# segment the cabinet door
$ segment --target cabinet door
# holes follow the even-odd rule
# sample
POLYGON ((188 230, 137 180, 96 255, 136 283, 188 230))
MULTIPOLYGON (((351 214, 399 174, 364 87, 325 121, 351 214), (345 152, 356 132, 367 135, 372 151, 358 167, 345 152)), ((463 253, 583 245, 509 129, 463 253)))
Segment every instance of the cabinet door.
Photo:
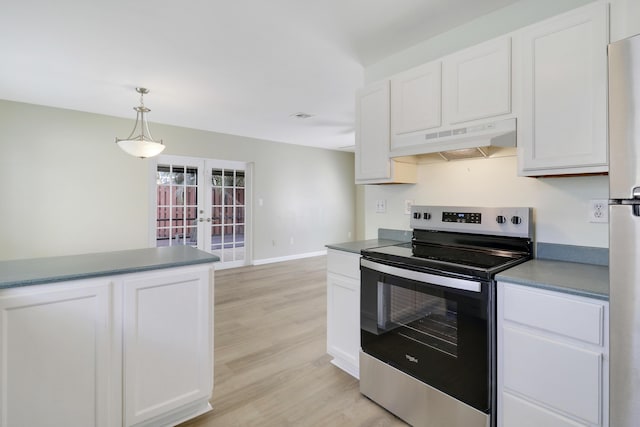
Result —
POLYGON ((437 61, 420 66, 398 75, 391 80, 391 129, 392 135, 397 135, 439 127, 441 123, 441 63, 437 61))
POLYGON ((502 427, 585 427, 586 424, 577 422, 562 416, 537 405, 531 403, 505 392, 502 396, 502 427))
POLYGON ((387 179, 391 177, 391 167, 389 157, 390 122, 389 95, 389 82, 385 81, 367 87, 359 91, 356 96, 356 149, 355 154, 356 166, 355 170, 356 180, 387 179))
POLYGON ((360 279, 354 279, 331 273, 327 273, 327 350, 329 354, 335 357, 334 363, 357 378, 359 374, 360 326, 360 279))
POLYGON ((454 124, 511 113, 511 39, 506 37, 500 39, 472 47, 446 58, 444 62, 444 72, 445 88, 444 99, 447 106, 447 123, 454 124))
POLYGON ((124 402, 125 424, 130 427, 197 401, 206 401, 210 397, 213 386, 212 370, 213 366, 213 288, 208 267, 186 267, 175 269, 134 275, 124 280, 124 304, 123 308, 124 342, 124 367, 125 371, 124 402))
POLYGON ((518 137, 520 172, 525 175, 540 175, 603 172, 607 171, 607 44, 608 40, 607 5, 599 2, 530 27, 522 33, 523 80, 522 115, 518 123, 518 137))
POLYGON ((503 358, 504 390, 516 392, 550 407, 595 425, 600 425, 603 411, 601 391, 603 386, 602 359, 602 352, 589 351, 517 329, 504 327, 503 332, 503 358))
POLYGON ((109 406, 110 386, 119 382, 111 378, 112 360, 111 356, 112 322, 110 302, 111 285, 108 279, 66 282, 23 288, 0 290, 0 427, 25 426, 55 426, 76 427, 119 425, 120 419, 109 419, 119 408, 109 406))

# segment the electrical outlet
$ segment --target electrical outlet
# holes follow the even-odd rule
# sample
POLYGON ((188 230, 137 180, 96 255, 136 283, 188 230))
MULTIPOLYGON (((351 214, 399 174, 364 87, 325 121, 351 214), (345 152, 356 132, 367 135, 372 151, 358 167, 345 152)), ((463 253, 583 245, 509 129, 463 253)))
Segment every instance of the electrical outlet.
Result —
POLYGON ((376 213, 386 213, 386 200, 376 200, 376 205, 375 209, 376 213))
POLYGON ((412 214, 411 213, 411 207, 413 206, 414 202, 414 200, 405 200, 404 203, 404 213, 408 215, 412 214))
POLYGON ((608 200, 602 200, 598 199, 596 200, 589 200, 589 210, 588 212, 589 222, 596 223, 608 223, 608 200))

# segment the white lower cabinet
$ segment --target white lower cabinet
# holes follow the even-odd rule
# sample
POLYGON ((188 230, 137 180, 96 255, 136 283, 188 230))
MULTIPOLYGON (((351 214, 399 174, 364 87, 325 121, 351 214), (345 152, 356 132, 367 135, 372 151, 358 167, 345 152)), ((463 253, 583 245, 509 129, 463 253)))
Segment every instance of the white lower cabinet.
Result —
POLYGON ((512 284, 498 282, 498 426, 505 427, 552 426, 608 426, 608 303, 604 301, 512 284))
POLYGON ((28 426, 77 427, 118 425, 117 415, 119 402, 111 400, 110 390, 112 373, 119 361, 112 357, 113 340, 119 335, 112 325, 111 292, 113 284, 109 278, 0 290, 0 427, 28 426))
POLYGON ((353 253, 329 249, 327 259, 327 353, 334 357, 332 363, 355 377, 359 379, 360 322, 360 255, 353 253))
POLYGON ((131 274, 5 289, 0 289, 0 427, 34 426, 45 427, 170 426, 186 420, 211 409, 208 402, 213 388, 213 268, 207 264, 131 274))
POLYGON ((169 425, 180 422, 211 409, 208 402, 213 388, 213 329, 212 292, 207 269, 191 268, 168 272, 158 271, 153 273, 128 277, 124 281, 123 327, 124 333, 124 414, 126 426, 146 426, 169 425))

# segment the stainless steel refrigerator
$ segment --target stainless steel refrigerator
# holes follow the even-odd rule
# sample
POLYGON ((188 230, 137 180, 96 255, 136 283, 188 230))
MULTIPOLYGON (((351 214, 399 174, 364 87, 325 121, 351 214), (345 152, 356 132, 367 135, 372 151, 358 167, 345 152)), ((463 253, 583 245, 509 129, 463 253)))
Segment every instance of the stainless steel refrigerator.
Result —
POLYGON ((609 44, 609 100, 610 220, 610 422, 610 427, 636 427, 640 425, 640 35, 609 44))

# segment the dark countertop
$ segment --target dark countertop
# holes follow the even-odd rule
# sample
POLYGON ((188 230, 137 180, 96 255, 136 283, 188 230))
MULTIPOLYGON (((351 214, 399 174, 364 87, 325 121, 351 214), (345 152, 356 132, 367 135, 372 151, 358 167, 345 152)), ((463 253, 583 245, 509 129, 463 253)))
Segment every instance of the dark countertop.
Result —
POLYGON ((594 298, 609 301, 609 272, 607 266, 595 265, 543 259, 534 259, 499 273, 496 277, 497 280, 576 295, 594 298))
POLYGON ((370 249, 384 246, 388 246, 403 243, 402 241, 393 240, 385 239, 368 239, 370 240, 365 240, 326 245, 327 248, 360 254, 362 250, 370 249))
POLYGON ((98 277, 140 272, 144 271, 215 262, 220 259, 216 256, 189 246, 176 246, 172 247, 150 248, 132 250, 54 257, 7 261, 0 261, 0 289, 7 288, 98 277))

